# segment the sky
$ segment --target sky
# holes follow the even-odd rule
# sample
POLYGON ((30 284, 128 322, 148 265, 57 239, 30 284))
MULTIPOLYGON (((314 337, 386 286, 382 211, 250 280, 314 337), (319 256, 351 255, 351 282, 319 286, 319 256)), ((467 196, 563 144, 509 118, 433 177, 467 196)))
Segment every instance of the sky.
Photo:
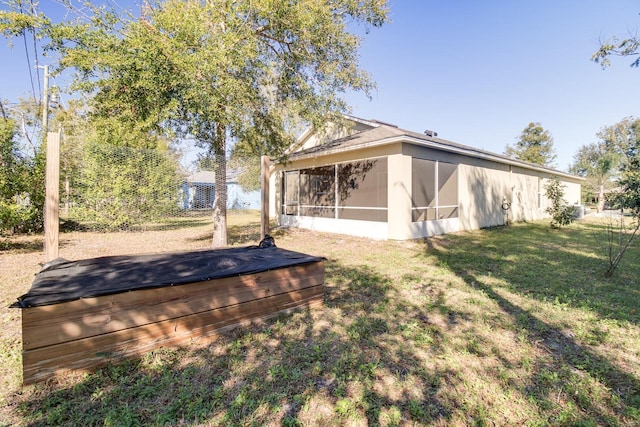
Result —
MULTIPOLYGON (((566 171, 580 147, 597 141, 596 132, 629 116, 640 117, 640 69, 629 67, 634 58, 613 58, 611 67, 604 69, 590 59, 601 41, 616 36, 624 38, 640 29, 640 0, 492 0, 483 2, 471 0, 389 0, 391 22, 366 34, 360 51, 362 67, 369 72, 378 85, 370 100, 362 93, 349 93, 345 96, 352 108, 351 114, 364 119, 377 119, 413 131, 434 130, 440 138, 497 153, 503 153, 507 145, 513 145, 530 122, 539 122, 552 136, 557 157, 554 167, 566 171)), ((0 40, 0 99, 12 102, 32 92, 32 83, 39 97, 43 71, 36 72, 32 45, 26 50, 22 39, 15 39, 13 49, 8 48, 6 40, 0 40), (30 63, 24 53, 30 51, 30 63)), ((51 0, 41 0, 40 5, 46 9, 51 0)), ((52 85, 65 86, 66 81, 52 81, 52 85)), ((39 56, 39 64, 45 64, 48 60, 39 56)))

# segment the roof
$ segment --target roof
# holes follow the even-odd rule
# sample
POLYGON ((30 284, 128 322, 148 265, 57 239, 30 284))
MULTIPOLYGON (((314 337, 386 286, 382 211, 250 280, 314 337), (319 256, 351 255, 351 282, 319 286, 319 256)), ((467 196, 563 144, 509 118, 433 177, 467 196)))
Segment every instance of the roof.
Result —
MULTIPOLYGON (((186 181, 191 183, 208 184, 215 184, 215 171, 197 171, 190 174, 186 179, 186 181)), ((226 180, 227 184, 232 183, 238 183, 238 178, 242 171, 241 168, 228 168, 226 172, 226 180)))
MULTIPOLYGON (((326 142, 307 149, 291 153, 288 160, 295 160, 315 157, 379 146, 403 142, 447 152, 455 153, 505 164, 517 166, 528 169, 550 173, 561 176, 582 180, 583 178, 537 164, 526 162, 491 152, 428 135, 403 129, 394 125, 375 120, 369 120, 370 128, 353 134, 349 136, 326 142)), ((366 122, 361 119, 356 119, 362 122, 366 122)))

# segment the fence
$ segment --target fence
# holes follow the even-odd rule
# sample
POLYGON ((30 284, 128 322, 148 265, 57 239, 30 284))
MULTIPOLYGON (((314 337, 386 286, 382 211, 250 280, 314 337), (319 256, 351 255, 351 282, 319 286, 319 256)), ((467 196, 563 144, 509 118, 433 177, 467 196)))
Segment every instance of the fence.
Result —
POLYGON ((240 182, 243 174, 250 169, 240 165, 226 166, 226 181, 223 188, 216 181, 216 169, 223 166, 214 161, 194 145, 184 143, 177 149, 146 149, 85 143, 70 148, 62 138, 59 174, 59 214, 62 231, 76 231, 110 233, 133 233, 140 244, 132 246, 143 247, 145 239, 150 237, 150 232, 163 232, 175 234, 199 231, 201 235, 213 232, 213 205, 222 190, 226 191, 228 241, 230 245, 254 243, 259 240, 261 232, 260 218, 261 196, 259 187, 248 190, 240 182))

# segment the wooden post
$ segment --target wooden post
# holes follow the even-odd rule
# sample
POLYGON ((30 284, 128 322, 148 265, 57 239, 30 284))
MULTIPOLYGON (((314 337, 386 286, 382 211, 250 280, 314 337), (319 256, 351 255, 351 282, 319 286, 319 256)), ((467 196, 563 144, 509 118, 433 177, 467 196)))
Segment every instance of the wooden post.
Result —
POLYGON ((261 158, 261 241, 269 232, 269 172, 270 162, 268 156, 263 155, 261 158))
POLYGON ((45 231, 45 251, 46 263, 52 260, 59 257, 59 169, 61 130, 58 132, 47 132, 46 162, 46 166, 45 217, 44 227, 45 231))

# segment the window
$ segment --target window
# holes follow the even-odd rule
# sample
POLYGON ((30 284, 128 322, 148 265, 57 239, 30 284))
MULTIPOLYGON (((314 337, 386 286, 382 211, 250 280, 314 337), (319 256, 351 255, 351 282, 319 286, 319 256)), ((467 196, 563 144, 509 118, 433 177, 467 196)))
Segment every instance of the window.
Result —
POLYGON ((458 188, 457 165, 435 161, 413 158, 412 163, 412 221, 415 222, 454 218, 458 216, 458 188))
POLYGON ((299 170, 300 182, 300 211, 299 215, 304 216, 326 217, 331 218, 335 217, 335 189, 334 185, 335 177, 335 167, 332 166, 318 168, 299 170))
POLYGON ((436 220, 436 200, 435 179, 436 162, 432 161, 413 158, 412 161, 412 221, 417 222, 419 221, 436 220))
POLYGON ((285 215, 294 215, 372 221, 387 221, 387 158, 377 158, 357 161, 328 166, 285 172, 283 187, 283 211, 285 215))
POLYGON ((338 217, 344 219, 351 219, 387 222, 387 158, 379 158, 347 163, 338 165, 338 188, 339 202, 338 217))
POLYGON ((441 162, 437 162, 438 178, 438 202, 437 219, 454 218, 458 217, 458 182, 457 165, 441 162))
POLYGON ((283 210, 286 215, 298 215, 299 195, 299 171, 293 171, 291 172, 286 172, 284 178, 284 188, 283 195, 284 201, 283 205, 283 210))

